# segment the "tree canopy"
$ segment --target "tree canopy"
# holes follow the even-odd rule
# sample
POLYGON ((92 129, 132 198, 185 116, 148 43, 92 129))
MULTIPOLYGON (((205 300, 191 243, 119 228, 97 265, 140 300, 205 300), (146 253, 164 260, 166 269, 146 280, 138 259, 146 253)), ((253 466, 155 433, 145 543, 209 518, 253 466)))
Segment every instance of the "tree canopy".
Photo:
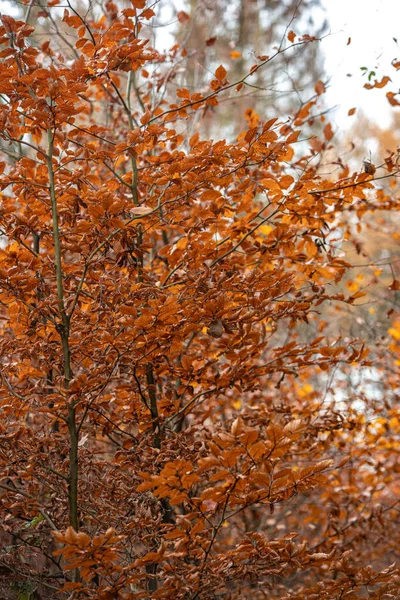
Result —
MULTIPOLYGON (((288 117, 266 117, 249 96, 240 128, 234 120, 224 140, 214 136, 233 101, 284 58, 319 44, 319 36, 296 33, 296 19, 291 19, 280 41, 238 74, 239 46, 195 88, 176 86, 190 35, 163 53, 144 36, 158 5, 134 0, 124 9, 111 2, 87 7, 53 2, 29 2, 23 20, 2 14, 0 32, 0 167, 0 324, 0 505, 1 513, 0 592, 5 598, 182 599, 320 600, 397 597, 399 590, 399 411, 400 317, 397 311, 396 236, 387 223, 397 220, 399 159, 396 149, 358 169, 345 162, 335 144, 343 135, 328 121, 323 100, 327 82, 315 80, 309 97, 288 117), (377 224, 391 254, 366 249, 377 224), (383 309, 375 298, 384 294, 383 309)), ((383 89, 394 108, 398 97, 388 75, 366 85, 383 89)), ((177 15, 181 28, 190 28, 192 14, 182 11, 177 15)))

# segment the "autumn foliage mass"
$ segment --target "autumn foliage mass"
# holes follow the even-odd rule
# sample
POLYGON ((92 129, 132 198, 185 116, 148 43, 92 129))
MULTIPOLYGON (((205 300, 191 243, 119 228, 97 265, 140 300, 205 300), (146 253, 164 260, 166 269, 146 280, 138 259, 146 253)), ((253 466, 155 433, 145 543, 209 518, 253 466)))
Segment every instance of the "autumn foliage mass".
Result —
MULTIPOLYGON (((127 9, 108 2, 89 13, 70 2, 26 2, 24 19, 2 15, 0 31, 0 191, 0 410, 0 596, 9 599, 236 599, 329 600, 398 598, 400 431, 399 397, 400 317, 396 313, 398 284, 395 266, 368 254, 367 239, 399 216, 397 151, 391 151, 365 167, 346 164, 335 144, 344 132, 336 132, 324 109, 325 83, 314 80, 309 99, 295 106, 292 116, 267 117, 249 99, 229 127, 219 127, 220 120, 247 90, 282 57, 319 43, 319 37, 295 34, 295 20, 268 55, 251 56, 236 76, 240 47, 208 73, 200 86, 182 85, 182 66, 188 58, 184 37, 165 52, 153 47, 147 30, 158 8, 142 0, 132 0, 127 9), (388 305, 379 312, 372 290, 379 290, 388 305), (52 24, 44 35, 35 35, 40 23, 52 24)), ((389 75, 369 84, 373 93, 386 94, 393 111, 398 103, 389 75)), ((183 32, 190 27, 191 15, 181 10, 177 18, 183 32)))

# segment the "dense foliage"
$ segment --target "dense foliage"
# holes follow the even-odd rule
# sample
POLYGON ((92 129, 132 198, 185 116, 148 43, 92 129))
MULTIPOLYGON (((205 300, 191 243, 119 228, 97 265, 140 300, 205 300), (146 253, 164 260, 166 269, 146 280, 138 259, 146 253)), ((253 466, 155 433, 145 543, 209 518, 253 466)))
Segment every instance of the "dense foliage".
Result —
MULTIPOLYGON (((392 311, 389 348, 336 331, 331 322, 369 299, 357 282, 357 271, 342 252, 343 243, 359 248, 358 238, 381 211, 398 211, 396 154, 354 173, 333 153, 333 126, 321 115, 325 85, 317 80, 313 96, 288 120, 265 120, 248 105, 245 131, 237 130, 233 140, 203 138, 203 115, 218 124, 225 103, 252 83, 252 77, 286 53, 319 42, 316 38, 289 30, 270 56, 256 56, 250 70, 232 81, 229 64, 219 65, 203 89, 173 88, 185 52, 185 43, 164 54, 154 49, 141 33, 156 11, 143 0, 134 0, 124 11, 107 1, 104 11, 92 17, 70 5, 57 23, 57 2, 42 3, 38 18, 53 22, 53 36, 36 38, 33 25, 3 15, 0 31, 1 206, 0 293, 1 310, 0 371, 0 497, 1 515, 0 590, 6 598, 191 599, 229 598, 307 600, 399 597, 400 575, 395 563, 399 552, 399 435, 398 378, 400 327, 392 311), (329 160, 340 168, 338 176, 325 178, 320 167, 329 160), (321 136, 312 135, 312 122, 320 124, 321 136)), ((396 294, 400 284, 391 278, 389 294, 396 294)), ((184 26, 191 17, 182 11, 178 17, 184 26)), ((387 96, 396 105, 394 91, 387 96)))

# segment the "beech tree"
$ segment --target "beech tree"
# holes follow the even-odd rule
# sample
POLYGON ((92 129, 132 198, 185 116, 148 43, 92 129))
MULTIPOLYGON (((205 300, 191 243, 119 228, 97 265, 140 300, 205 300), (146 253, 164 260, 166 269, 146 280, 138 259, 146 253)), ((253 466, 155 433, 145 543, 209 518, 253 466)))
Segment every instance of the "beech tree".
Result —
MULTIPOLYGON (((334 127, 320 114, 324 83, 316 80, 313 95, 289 120, 268 119, 246 107, 247 130, 237 130, 234 140, 204 138, 201 118, 211 113, 217 124, 226 103, 283 55, 319 41, 310 35, 296 36, 294 22, 283 43, 269 54, 255 57, 251 70, 232 80, 229 62, 219 66, 201 90, 173 87, 186 48, 177 45, 163 55, 141 35, 158 6, 136 0, 123 10, 110 1, 90 13, 52 0, 35 15, 54 24, 62 6, 62 24, 49 38, 36 38, 30 1, 25 21, 2 15, 0 33, 1 204, 0 295, 1 309, 0 403, 1 594, 6 598, 191 599, 233 598, 304 600, 397 597, 399 589, 399 436, 398 379, 400 320, 393 311, 386 345, 335 333, 330 317, 369 299, 357 281, 357 270, 342 254, 343 239, 352 242, 378 211, 397 211, 398 156, 393 152, 376 165, 352 173, 338 156, 339 176, 323 177, 321 167, 334 150, 334 127), (309 122, 318 119, 324 135, 310 137, 309 122), (362 373, 380 381, 353 384, 362 373)), ((400 284, 392 278, 389 292, 396 294, 400 284)), ((397 101, 395 91, 386 94, 393 106, 397 101)), ((384 87, 389 77, 370 86, 384 87)))

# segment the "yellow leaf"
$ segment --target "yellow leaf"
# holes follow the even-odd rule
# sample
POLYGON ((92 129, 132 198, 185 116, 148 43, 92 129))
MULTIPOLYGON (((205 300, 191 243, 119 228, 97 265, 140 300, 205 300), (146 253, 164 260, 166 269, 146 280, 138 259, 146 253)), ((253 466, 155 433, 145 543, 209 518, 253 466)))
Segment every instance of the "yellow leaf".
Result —
POLYGON ((392 327, 388 329, 388 333, 396 340, 400 340, 400 330, 396 328, 392 327))
POLYGON ((188 241, 189 240, 185 237, 183 237, 177 241, 175 245, 176 249, 185 249, 187 245, 188 241))
POLYGON ((17 241, 15 241, 10 244, 9 245, 7 249, 9 252, 14 253, 18 251, 19 247, 19 245, 17 241))
POLYGON ((262 234, 267 235, 273 230, 273 227, 270 225, 267 224, 265 225, 260 226, 259 230, 262 234))
POLYGON ((354 281, 350 281, 346 282, 346 285, 349 290, 349 291, 353 293, 358 291, 359 287, 358 284, 354 281))
POLYGON ((298 391, 300 397, 304 397, 310 394, 314 391, 314 389, 312 385, 308 383, 305 384, 305 385, 301 387, 298 391))

